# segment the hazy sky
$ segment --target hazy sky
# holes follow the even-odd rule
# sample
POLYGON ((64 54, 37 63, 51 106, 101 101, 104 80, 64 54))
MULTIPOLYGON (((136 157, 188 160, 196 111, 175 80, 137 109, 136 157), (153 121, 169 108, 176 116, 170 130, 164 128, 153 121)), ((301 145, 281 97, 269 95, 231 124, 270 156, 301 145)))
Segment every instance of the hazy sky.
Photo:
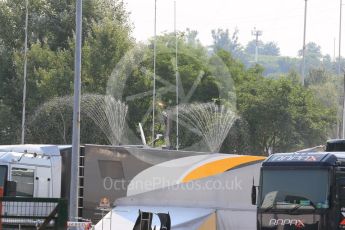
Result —
MULTIPOLYGON (((228 29, 232 33, 236 27, 239 29, 239 40, 243 45, 254 38, 250 33, 254 27, 264 32, 261 38, 264 42, 273 41, 277 42, 281 50, 281 55, 296 56, 298 51, 303 46, 303 40, 304 0, 204 0, 176 0, 177 4, 177 29, 181 31, 190 28, 199 32, 198 38, 204 45, 208 45, 212 44, 211 30, 218 28, 228 29)), ((336 56, 338 54, 339 14, 340 0, 308 0, 307 25, 307 31, 306 42, 315 42, 321 46, 323 54, 329 53, 333 59, 334 53, 334 39, 336 39, 336 56)), ((131 13, 130 18, 134 25, 134 37, 139 41, 144 41, 153 36, 154 26, 154 0, 124 0, 127 4, 127 8, 131 13)), ((157 0, 157 33, 168 32, 173 31, 174 27, 173 0, 157 0)), ((344 29, 343 38, 345 38, 345 27, 344 29)), ((341 46, 344 47, 345 43, 341 46)))

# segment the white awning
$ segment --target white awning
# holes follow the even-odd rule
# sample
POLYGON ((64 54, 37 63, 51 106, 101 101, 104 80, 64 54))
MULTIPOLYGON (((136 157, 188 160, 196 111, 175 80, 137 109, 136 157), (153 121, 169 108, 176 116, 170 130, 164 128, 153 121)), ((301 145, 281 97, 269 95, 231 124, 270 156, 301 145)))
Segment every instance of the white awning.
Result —
MULTIPOLYGON (((213 222, 211 219, 214 217, 215 210, 213 209, 191 208, 172 207, 142 206, 118 206, 110 212, 99 222, 95 225, 95 230, 112 230, 110 229, 132 230, 139 213, 139 210, 146 212, 157 213, 169 213, 171 218, 171 230, 198 230, 202 228, 207 223, 207 230, 213 230, 216 226, 215 221, 215 217, 213 222), (214 228, 210 228, 213 224, 214 228)), ((152 230, 156 225, 156 229, 159 229, 160 223, 158 217, 154 215, 152 222, 152 230)))

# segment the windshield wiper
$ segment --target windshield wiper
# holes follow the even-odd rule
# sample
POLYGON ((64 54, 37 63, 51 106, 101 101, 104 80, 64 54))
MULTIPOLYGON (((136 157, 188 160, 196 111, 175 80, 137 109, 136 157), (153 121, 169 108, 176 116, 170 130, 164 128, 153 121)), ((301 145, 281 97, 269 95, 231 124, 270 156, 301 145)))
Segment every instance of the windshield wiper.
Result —
MULTIPOLYGON (((270 205, 269 206, 264 208, 263 212, 266 212, 272 209, 272 207, 273 209, 275 205, 278 205, 276 204, 278 203, 274 203, 270 205)), ((284 204, 278 204, 279 205, 292 205, 290 203, 286 203, 284 204)))
POLYGON ((310 202, 309 205, 305 205, 299 204, 292 208, 292 210, 291 208, 289 212, 292 212, 299 209, 300 207, 305 206, 311 206, 315 209, 313 210, 317 209, 317 208, 313 202, 312 201, 308 201, 310 202))
POLYGON ((274 204, 269 205, 271 206, 265 207, 266 208, 262 211, 265 212, 266 212, 270 210, 274 207, 274 204))

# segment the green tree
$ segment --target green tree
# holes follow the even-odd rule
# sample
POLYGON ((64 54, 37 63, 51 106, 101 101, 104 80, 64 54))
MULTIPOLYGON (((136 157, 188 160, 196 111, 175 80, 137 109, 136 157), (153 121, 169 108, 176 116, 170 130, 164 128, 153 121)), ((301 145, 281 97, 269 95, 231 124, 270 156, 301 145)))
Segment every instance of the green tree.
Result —
MULTIPOLYGON (((310 42, 306 44, 305 55, 305 72, 307 73, 311 71, 309 70, 315 69, 319 69, 322 64, 322 58, 323 56, 321 52, 321 47, 315 43, 314 42, 310 42)), ((299 49, 298 54, 301 58, 303 54, 303 51, 299 49)), ((302 62, 301 65, 302 67, 302 62)))
MULTIPOLYGON (((256 40, 251 40, 253 41, 248 42, 245 48, 245 53, 251 55, 255 55, 256 51, 256 40)), ((259 40, 257 46, 258 44, 258 52, 261 56, 263 50, 264 44, 261 40, 259 40)))
POLYGON ((130 28, 120 23, 109 18, 106 18, 96 23, 92 24, 90 36, 86 37, 82 52, 83 53, 82 60, 82 88, 83 92, 104 94, 109 76, 126 52, 132 47, 134 42, 130 35, 130 28))
POLYGON ((327 137, 327 129, 333 124, 334 120, 333 110, 327 108, 317 103, 312 92, 300 86, 300 84, 285 78, 280 78, 276 80, 269 79, 255 78, 257 79, 243 83, 237 90, 238 100, 238 104, 241 116, 248 122, 250 133, 250 143, 254 153, 258 153, 267 154, 271 149, 275 152, 286 151, 317 145, 324 142, 327 137))
POLYGON ((18 134, 17 132, 12 129, 15 128, 15 130, 19 130, 19 123, 16 123, 15 117, 12 114, 10 107, 4 104, 0 101, 0 143, 7 143, 5 144, 11 143, 15 143, 18 134))
POLYGON ((200 42, 198 38, 197 39, 198 33, 198 31, 194 30, 189 29, 191 28, 187 28, 184 36, 185 36, 187 43, 192 44, 200 44, 200 42))
MULTIPOLYGON (((272 42, 264 43, 264 42, 259 40, 258 43, 258 53, 261 55, 280 56, 280 49, 277 44, 278 43, 272 42)), ((256 49, 256 40, 253 40, 247 43, 245 50, 246 53, 251 55, 255 55, 256 49)))
MULTIPOLYGON (((215 56, 209 56, 207 50, 199 43, 190 43, 184 34, 179 33, 178 40, 178 64, 179 86, 179 103, 182 104, 196 102, 206 102, 219 101, 221 88, 226 88, 231 79, 223 79, 216 74, 219 69, 214 64, 217 61, 215 56), (211 69, 214 65, 217 69, 211 69)), ((131 130, 136 130, 139 122, 143 124, 145 133, 151 133, 152 117, 152 94, 153 80, 153 41, 150 39, 150 43, 142 47, 136 56, 144 57, 142 61, 132 69, 126 69, 127 73, 127 78, 123 92, 122 99, 129 105, 128 118, 129 125, 131 130)), ((176 106, 176 95, 175 88, 176 80, 175 65, 176 61, 175 56, 175 38, 174 34, 166 34, 157 37, 156 79, 156 88, 157 92, 156 97, 157 102, 156 111, 156 125, 155 129, 156 133, 166 133, 163 115, 163 111, 170 113, 176 106)), ((181 126, 180 135, 181 147, 188 146, 201 138, 197 136, 181 126)), ((175 147, 175 131, 176 123, 172 121, 170 133, 171 144, 175 147)))
POLYGON ((280 54, 280 49, 277 44, 278 43, 272 42, 267 42, 269 43, 265 43, 263 47, 262 54, 264 55, 279 56, 280 54))
POLYGON ((213 48, 216 52, 217 51, 221 49, 225 50, 231 53, 235 58, 239 58, 243 57, 243 48, 239 42, 238 40, 238 36, 239 30, 238 31, 237 27, 231 36, 228 29, 225 30, 221 29, 213 30, 211 31, 213 40, 213 48))
MULTIPOLYGON (((54 50, 69 47, 69 39, 72 38, 75 28, 75 0, 63 0, 59 1, 49 0, 29 0, 29 7, 29 44, 34 43, 38 41, 42 44, 46 43, 54 50)), ((19 0, 13 0, 9 1, 0 1, 0 38, 6 47, 20 49, 23 47, 24 37, 25 13, 25 1, 19 0)), ((99 22, 106 18, 116 21, 120 25, 129 27, 128 14, 125 9, 123 1, 118 0, 95 0, 83 2, 83 36, 85 39, 92 30, 93 22, 99 22)))
MULTIPOLYGON (((27 116, 31 115, 42 103, 57 96, 63 96, 72 93, 73 85, 73 70, 75 13, 75 1, 31 0, 29 7, 29 36, 27 98, 27 116)), ((134 41, 130 36, 131 29, 126 10, 122 1, 96 0, 94 1, 85 1, 83 5, 83 55, 82 72, 83 92, 104 92, 107 78, 117 62, 134 41)), ((23 77, 23 51, 24 35, 25 1, 15 0, 11 1, 0 1, 0 79, 2 83, 0 87, 0 102, 11 114, 13 118, 10 122, 8 132, 14 132, 10 136, 16 135, 21 119, 23 77)))
POLYGON ((216 52, 216 56, 220 58, 226 66, 227 67, 231 77, 234 82, 236 86, 242 82, 250 79, 246 73, 246 70, 244 64, 240 61, 239 60, 234 58, 231 53, 224 50, 218 50, 220 51, 216 52))

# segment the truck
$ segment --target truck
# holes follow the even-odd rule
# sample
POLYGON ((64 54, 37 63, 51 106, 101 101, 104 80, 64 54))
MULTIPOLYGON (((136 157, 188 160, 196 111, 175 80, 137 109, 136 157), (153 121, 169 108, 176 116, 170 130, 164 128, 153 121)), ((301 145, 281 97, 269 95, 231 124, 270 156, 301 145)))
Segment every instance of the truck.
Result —
POLYGON ((28 145, 24 147, 17 146, 0 146, 0 196, 40 197, 61 198, 61 175, 62 165, 60 149, 55 146, 38 146, 28 145))
MULTIPOLYGON (((156 164, 170 160, 189 156, 206 154, 208 153, 180 151, 148 148, 144 146, 115 146, 93 145, 83 145, 80 150, 78 192, 78 218, 86 219, 96 223, 107 213, 104 210, 111 208, 116 199, 127 196, 127 187, 131 180, 138 174, 148 168, 156 164)), ((68 145, 24 144, 26 145, 0 145, 0 199, 7 200, 11 198, 18 197, 21 199, 43 199, 47 198, 51 199, 69 199, 70 184, 71 154, 72 147, 68 145)), ((5 203, 0 201, 0 217, 4 214, 10 215, 22 209, 22 203, 18 202, 18 206, 14 208, 13 203, 7 202, 8 206, 5 207, 5 203)), ((42 209, 35 207, 31 204, 33 208, 25 211, 39 212, 43 215, 48 215, 53 210, 47 209, 43 213, 42 209)))
POLYGON ((264 230, 332 230, 345 229, 345 140, 331 140, 327 142, 325 150, 321 152, 307 151, 287 153, 279 153, 270 155, 262 164, 260 171, 260 177, 259 186, 253 185, 251 195, 252 204, 257 206, 257 230, 264 230))

